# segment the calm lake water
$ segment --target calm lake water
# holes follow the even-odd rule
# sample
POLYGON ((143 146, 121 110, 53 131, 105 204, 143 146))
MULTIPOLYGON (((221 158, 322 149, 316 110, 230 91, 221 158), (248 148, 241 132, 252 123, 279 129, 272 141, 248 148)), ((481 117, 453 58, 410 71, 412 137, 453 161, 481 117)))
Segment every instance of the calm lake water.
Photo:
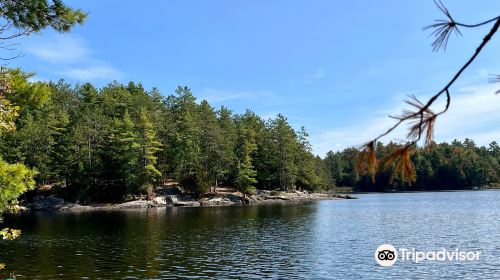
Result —
POLYGON ((6 219, 10 226, 24 230, 21 238, 12 242, 0 241, 0 260, 8 265, 7 271, 15 271, 19 279, 264 279, 392 279, 500 279, 500 191, 478 191, 473 192, 410 193, 398 194, 361 194, 357 200, 323 201, 300 205, 214 208, 168 208, 150 210, 39 214, 10 217, 6 219), (374 251, 382 243, 420 250, 458 249, 468 251, 481 251, 480 261, 427 262, 417 263, 399 260, 393 267, 381 267, 374 261, 374 251))

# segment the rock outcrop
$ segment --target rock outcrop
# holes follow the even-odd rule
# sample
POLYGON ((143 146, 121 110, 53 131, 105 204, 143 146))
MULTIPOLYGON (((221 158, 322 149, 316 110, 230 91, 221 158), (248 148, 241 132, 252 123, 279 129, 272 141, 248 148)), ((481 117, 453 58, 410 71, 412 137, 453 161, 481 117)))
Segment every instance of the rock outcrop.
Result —
POLYGON ((252 205, 282 203, 288 203, 328 199, 354 199, 350 195, 344 194, 327 193, 289 192, 258 190, 257 194, 249 196, 238 192, 225 192, 208 194, 200 198, 196 198, 189 194, 182 193, 180 189, 176 188, 168 188, 170 189, 157 192, 154 198, 150 200, 134 200, 118 204, 98 205, 81 205, 76 203, 66 202, 61 198, 54 196, 37 196, 33 199, 33 203, 25 205, 35 211, 74 211, 97 210, 130 209, 141 209, 159 207, 210 207, 240 205, 252 205))

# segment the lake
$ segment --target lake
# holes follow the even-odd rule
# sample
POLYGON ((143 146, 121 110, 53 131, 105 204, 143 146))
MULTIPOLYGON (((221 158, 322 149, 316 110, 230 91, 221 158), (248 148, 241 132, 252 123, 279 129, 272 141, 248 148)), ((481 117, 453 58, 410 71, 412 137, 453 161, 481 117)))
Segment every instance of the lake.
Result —
POLYGON ((66 213, 40 213, 5 217, 9 226, 23 230, 21 238, 11 242, 0 241, 0 261, 7 264, 6 272, 15 271, 18 279, 275 279, 430 279, 442 278, 453 279, 500 279, 500 191, 471 191, 465 192, 393 193, 389 194, 357 194, 358 200, 321 201, 298 205, 204 208, 166 208, 143 210, 66 213), (476 261, 398 261, 391 267, 380 267, 373 256, 377 247, 385 242, 397 248, 413 248, 424 251, 444 249, 449 250, 481 251, 480 259, 476 261))

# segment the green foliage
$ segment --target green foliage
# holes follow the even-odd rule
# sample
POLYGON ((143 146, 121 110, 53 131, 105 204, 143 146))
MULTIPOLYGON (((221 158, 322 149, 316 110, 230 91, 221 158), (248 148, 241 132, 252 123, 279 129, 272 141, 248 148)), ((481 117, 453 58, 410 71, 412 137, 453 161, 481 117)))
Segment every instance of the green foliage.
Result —
POLYGON ((288 123, 287 119, 282 114, 278 114, 277 118, 271 121, 269 125, 271 140, 271 150, 276 153, 277 166, 279 177, 279 186, 282 191, 292 190, 296 181, 298 171, 298 167, 294 159, 294 156, 297 149, 297 136, 294 130, 288 123))
MULTIPOLYGON (((0 110, 0 137, 6 134, 1 132, 13 133, 15 130, 15 120, 18 115, 19 105, 24 105, 24 103, 14 99, 13 97, 18 95, 23 96, 37 96, 40 92, 38 87, 23 87, 27 82, 27 76, 23 75, 19 70, 12 71, 2 71, 1 76, 1 81, 0 104, 2 104, 0 110)), ((0 214, 12 204, 16 202, 18 196, 28 190, 34 187, 35 183, 33 177, 36 172, 19 163, 13 164, 6 163, 0 155, 0 214)))
MULTIPOLYGON (((467 189, 475 187, 493 186, 500 182, 500 150, 497 143, 493 142, 487 147, 477 147, 472 140, 467 139, 463 142, 454 140, 451 144, 445 143, 432 143, 424 148, 417 148, 411 156, 411 160, 414 164, 416 179, 415 183, 410 186, 407 181, 398 174, 393 172, 390 168, 386 169, 379 167, 374 184, 368 176, 358 174, 352 166, 356 159, 358 150, 350 148, 340 152, 329 152, 325 158, 325 162, 332 176, 339 186, 347 186, 359 191, 417 190, 467 189)), ((402 146, 391 142, 387 146, 379 142, 375 150, 378 157, 386 161, 387 157, 398 150, 402 146)))
POLYGON ((116 169, 118 169, 117 173, 123 180, 125 189, 121 191, 118 191, 118 195, 122 196, 126 193, 133 193, 137 191, 137 185, 139 184, 137 172, 140 160, 141 147, 134 123, 127 109, 122 119, 115 118, 113 123, 114 127, 111 132, 110 138, 112 155, 110 157, 116 161, 116 169))
POLYGON ((142 164, 139 179, 140 177, 140 182, 141 190, 147 192, 152 191, 154 185, 156 181, 156 178, 162 176, 161 172, 156 169, 157 160, 156 153, 160 150, 161 144, 157 139, 155 131, 153 125, 148 118, 145 111, 141 111, 140 116, 140 123, 139 130, 140 134, 139 139, 139 147, 141 155, 141 162, 142 164))
MULTIPOLYGON (((120 201, 128 195, 144 194, 163 184, 166 179, 175 179, 188 191, 199 194, 219 185, 234 186, 246 193, 252 193, 254 188, 286 191, 300 189, 315 191, 334 189, 335 185, 352 187, 360 191, 469 188, 475 186, 493 185, 499 182, 499 169, 500 147, 495 141, 488 147, 478 147, 470 140, 448 144, 432 144, 425 148, 416 149, 411 155, 417 181, 410 187, 399 175, 383 169, 384 164, 379 165, 374 184, 370 177, 356 172, 357 149, 350 148, 340 152, 329 152, 324 160, 313 155, 305 128, 295 131, 283 115, 266 121, 249 111, 237 116, 223 106, 217 111, 206 101, 198 102, 188 87, 178 87, 174 94, 164 97, 155 89, 147 91, 139 84, 131 83, 124 85, 114 82, 98 90, 90 84, 74 87, 63 82, 34 85, 26 80, 28 75, 10 70, 18 80, 20 95, 12 102, 6 99, 9 105, 20 104, 22 108, 16 111, 20 116, 14 121, 17 131, 4 129, 0 139, 1 157, 8 162, 19 162, 41 172, 36 178, 37 185, 57 183, 65 187, 62 194, 65 198, 83 201, 120 201)), ((396 152, 402 145, 377 143, 373 149, 378 159, 396 152)))
POLYGON ((2 211, 6 209, 13 203, 15 203, 18 196, 28 190, 33 188, 35 184, 33 177, 35 175, 35 171, 32 170, 23 165, 18 163, 14 164, 10 164, 4 161, 0 157, 0 187, 1 185, 0 194, 0 210, 2 211))
POLYGON ((48 27, 52 27, 55 30, 61 32, 68 32, 76 24, 82 24, 86 18, 87 14, 78 9, 73 9, 66 5, 60 0, 54 0, 50 1, 44 0, 25 0, 21 1, 13 0, 0 0, 0 16, 7 20, 16 28, 26 30, 29 32, 37 32, 48 27))
POLYGON ((201 152, 201 121, 198 117, 196 100, 188 87, 179 87, 175 90, 176 96, 169 96, 168 102, 173 114, 175 130, 174 134, 173 145, 174 149, 173 162, 175 169, 174 173, 176 178, 184 188, 191 191, 200 193, 206 191, 207 187, 204 181, 206 176, 202 173, 201 152))
POLYGON ((0 230, 0 236, 2 236, 2 239, 7 240, 13 240, 20 236, 21 232, 21 230, 19 230, 8 228, 2 228, 4 229, 0 230))
MULTIPOLYGON (((203 193, 218 185, 234 185, 243 192, 250 193, 256 188, 288 190, 303 189, 314 191, 334 189, 335 185, 352 187, 360 191, 372 191, 426 189, 460 189, 499 183, 500 147, 495 141, 487 147, 478 147, 470 140, 448 144, 432 144, 425 148, 416 149, 411 155, 417 181, 410 187, 399 175, 383 169, 384 163, 378 167, 375 183, 367 176, 356 172, 357 149, 350 148, 340 152, 329 152, 324 160, 313 155, 305 128, 295 131, 284 116, 265 121, 250 111, 237 116, 223 106, 217 112, 206 100, 198 103, 188 87, 178 87, 174 94, 164 97, 155 89, 147 92, 140 84, 130 83, 126 85, 112 83, 100 89, 88 84, 72 87, 64 82, 34 85, 27 81, 28 74, 12 71, 20 86, 9 87, 21 92, 12 102, 6 99, 9 106, 21 105, 19 118, 12 117, 18 130, 3 130, 0 143, 1 155, 7 162, 20 162, 41 172, 36 178, 37 185, 58 183, 64 186, 63 197, 85 201, 119 201, 128 195, 144 194, 161 185, 167 179, 176 179, 188 192, 203 193)), ((377 143, 373 149, 378 159, 396 152, 402 145, 377 143)))
POLYGON ((239 190, 245 193, 250 194, 255 193, 255 188, 253 185, 257 183, 257 180, 255 179, 257 172, 252 164, 252 160, 251 155, 256 151, 257 147, 255 143, 255 132, 245 127, 242 123, 239 128, 239 149, 238 153, 240 157, 237 167, 235 183, 239 190))
POLYGON ((312 148, 308 140, 309 135, 307 133, 304 127, 301 127, 301 130, 297 132, 298 144, 296 154, 296 165, 298 166, 298 170, 296 180, 296 185, 300 188, 312 191, 328 190, 334 187, 334 182, 330 173, 329 173, 325 164, 319 157, 315 157, 312 153, 312 148))
POLYGON ((20 107, 24 112, 33 108, 39 108, 45 104, 48 101, 50 93, 50 88, 48 84, 43 82, 30 82, 29 79, 33 77, 35 73, 30 73, 24 72, 17 68, 18 69, 8 69, 1 74, 7 77, 9 85, 8 84, 10 90, 5 93, 6 98, 10 100, 15 105, 20 107))
POLYGON ((237 170, 237 176, 235 182, 239 190, 245 193, 249 193, 254 188, 253 184, 257 183, 257 181, 255 177, 257 173, 254 169, 251 163, 251 159, 248 155, 242 160, 243 161, 238 163, 237 170))
MULTIPOLYGON (((334 184, 322 161, 313 156, 305 130, 295 132, 283 115, 266 122, 251 111, 236 116, 224 106, 215 111, 206 100, 198 103, 188 87, 178 87, 174 94, 164 97, 155 89, 147 92, 140 84, 130 83, 126 85, 112 83, 100 89, 89 84, 73 87, 63 82, 46 84, 34 83, 22 80, 23 98, 18 96, 17 102, 25 106, 16 122, 17 130, 3 133, 0 143, 2 156, 12 162, 21 162, 40 171, 36 179, 38 185, 55 184, 64 186, 59 194, 65 198, 83 202, 123 200, 127 195, 144 194, 159 186, 167 179, 175 179, 188 191, 199 194, 219 185, 234 186, 247 193, 252 193, 256 187, 264 189, 280 188, 286 190, 301 188, 312 190, 330 189, 334 184)), ((28 75, 20 73, 26 80, 28 75)))
POLYGON ((235 166, 237 161, 237 133, 238 135, 237 126, 238 121, 231 111, 222 105, 221 108, 216 112, 217 116, 217 122, 216 129, 217 131, 215 141, 215 153, 213 153, 212 159, 214 162, 214 173, 217 186, 218 180, 222 181, 229 182, 234 175, 235 166))
POLYGON ((0 95, 0 136, 3 131, 11 131, 15 130, 15 125, 14 121, 15 119, 18 115, 19 107, 17 106, 13 106, 11 102, 2 95, 0 95))

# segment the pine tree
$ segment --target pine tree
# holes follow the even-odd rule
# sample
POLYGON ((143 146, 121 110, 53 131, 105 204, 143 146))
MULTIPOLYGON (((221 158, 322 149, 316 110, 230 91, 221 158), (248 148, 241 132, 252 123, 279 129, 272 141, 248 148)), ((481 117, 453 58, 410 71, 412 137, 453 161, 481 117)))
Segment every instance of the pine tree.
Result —
POLYGON ((237 170, 236 185, 239 190, 244 193, 249 194, 255 194, 255 188, 253 185, 257 183, 255 177, 257 173, 254 169, 252 164, 250 155, 246 155, 243 160, 238 163, 237 170))
POLYGON ((116 140, 118 148, 118 158, 121 171, 121 175, 124 181, 127 193, 136 193, 138 184, 138 166, 141 146, 136 132, 134 123, 129 114, 128 109, 124 115, 122 120, 118 120, 116 121, 118 129, 116 135, 116 140))
POLYGON ((68 164, 71 170, 68 180, 71 187, 76 194, 76 198, 81 198, 88 202, 92 198, 99 201, 99 178, 106 170, 103 165, 103 150, 108 144, 107 140, 109 131, 107 130, 111 125, 112 119, 108 118, 103 111, 99 97, 86 98, 93 92, 89 92, 80 87, 79 93, 83 95, 83 99, 80 103, 76 113, 73 117, 69 126, 70 128, 68 132, 71 142, 69 149, 68 164))
POLYGON ((198 193, 206 192, 208 186, 202 184, 206 182, 205 175, 200 162, 201 149, 200 148, 200 128, 203 124, 201 119, 198 118, 196 100, 188 87, 181 87, 179 86, 176 91, 177 96, 170 96, 168 99, 168 104, 172 111, 175 129, 174 143, 172 145, 172 150, 175 168, 175 177, 186 190, 198 193))
POLYGON ((145 111, 141 111, 140 118, 140 124, 139 129, 140 133, 139 138, 139 142, 141 154, 141 167, 142 169, 140 173, 140 187, 142 191, 151 192, 156 184, 156 179, 162 176, 161 172, 157 170, 156 166, 157 160, 156 153, 160 150, 161 144, 157 139, 155 130, 147 115, 145 111))
POLYGON ((252 164, 252 160, 251 155, 257 148, 255 141, 255 136, 252 130, 247 129, 240 125, 240 137, 239 141, 240 143, 239 152, 240 158, 238 162, 237 169, 237 173, 235 183, 238 189, 242 192, 248 194, 255 194, 255 188, 253 185, 257 183, 257 181, 255 178, 257 174, 252 164))
POLYGON ((64 180, 69 173, 67 164, 68 150, 68 126, 70 121, 68 116, 65 112, 60 112, 56 115, 53 115, 53 120, 50 125, 51 134, 52 138, 52 143, 49 156, 50 160, 50 164, 52 171, 51 182, 59 182, 64 180))
POLYGON ((53 138, 53 132, 50 126, 51 121, 48 115, 44 112, 30 111, 25 114, 18 120, 17 131, 13 136, 11 141, 15 142, 23 152, 22 157, 15 160, 22 162, 30 167, 36 167, 40 173, 38 179, 40 183, 44 185, 50 183, 52 175, 51 158, 51 152, 54 141, 53 138))
POLYGON ((199 170, 204 172, 202 176, 198 178, 204 182, 199 182, 199 184, 209 186, 215 185, 217 182, 217 177, 220 165, 218 154, 219 147, 217 147, 218 142, 217 139, 220 134, 217 124, 216 114, 213 109, 206 100, 203 100, 198 108, 200 129, 200 153, 199 170))
POLYGON ((215 139, 216 143, 216 150, 214 156, 215 187, 219 186, 219 182, 231 183, 232 177, 235 175, 230 173, 235 170, 235 165, 237 161, 235 153, 235 148, 237 133, 237 129, 234 118, 231 111, 227 108, 223 106, 217 111, 217 118, 216 135, 215 139))
POLYGON ((312 148, 308 140, 309 135, 307 133, 303 125, 297 133, 297 140, 298 144, 296 147, 297 149, 295 153, 296 154, 295 161, 296 166, 298 166, 297 173, 296 183, 298 187, 313 190, 319 187, 322 183, 320 182, 321 178, 317 176, 315 166, 315 162, 314 157, 312 153, 312 148))
POLYGON ((279 168, 279 186, 281 191, 288 191, 293 189, 295 185, 298 168, 295 163, 295 153, 297 149, 296 135, 294 131, 288 123, 286 118, 282 115, 278 114, 277 118, 271 121, 272 140, 274 141, 275 149, 277 152, 277 160, 279 168))

